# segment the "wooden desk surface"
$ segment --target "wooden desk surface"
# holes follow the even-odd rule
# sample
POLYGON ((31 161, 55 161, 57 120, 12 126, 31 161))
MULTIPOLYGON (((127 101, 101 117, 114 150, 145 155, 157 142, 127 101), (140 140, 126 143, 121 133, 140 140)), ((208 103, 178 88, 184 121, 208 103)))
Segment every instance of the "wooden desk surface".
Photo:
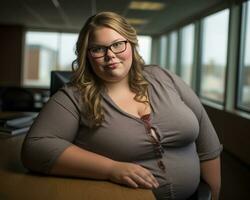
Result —
POLYGON ((22 165, 20 159, 20 152, 22 143, 25 136, 25 134, 8 138, 0 138, 0 200, 14 200, 18 199, 23 200, 43 200, 48 199, 59 200, 67 200, 71 199, 76 200, 155 200, 153 193, 149 190, 139 189, 134 189, 104 181, 100 181, 81 179, 44 176, 29 173, 22 165))

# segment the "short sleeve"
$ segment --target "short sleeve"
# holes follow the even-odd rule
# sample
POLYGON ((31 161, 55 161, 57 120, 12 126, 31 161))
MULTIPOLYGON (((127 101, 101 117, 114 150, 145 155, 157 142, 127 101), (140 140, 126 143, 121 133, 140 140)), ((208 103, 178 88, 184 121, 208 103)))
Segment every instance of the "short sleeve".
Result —
POLYGON ((193 112, 197 118, 199 123, 199 134, 197 139, 196 140, 196 146, 198 155, 200 159, 200 161, 203 161, 213 159, 219 156, 222 150, 222 146, 220 143, 219 139, 215 130, 203 106, 200 101, 200 100, 190 87, 179 77, 173 73, 159 67, 155 67, 159 74, 160 72, 163 77, 163 73, 168 78, 170 78, 180 97, 183 101, 193 112))
POLYGON ((72 96, 66 89, 61 89, 53 96, 50 99, 39 114, 32 126, 24 141, 22 149, 22 156, 21 154, 23 165, 33 171, 45 173, 49 173, 50 169, 55 161, 62 152, 73 143, 75 137, 77 133, 79 125, 79 111, 76 105, 77 105, 72 96))

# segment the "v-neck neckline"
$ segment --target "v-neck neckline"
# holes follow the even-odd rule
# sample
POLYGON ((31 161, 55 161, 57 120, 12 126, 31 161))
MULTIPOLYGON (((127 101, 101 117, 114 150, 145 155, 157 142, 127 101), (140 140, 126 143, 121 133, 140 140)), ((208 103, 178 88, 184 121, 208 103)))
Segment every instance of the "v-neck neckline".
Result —
POLYGON ((124 110, 114 102, 112 98, 109 96, 105 90, 102 90, 101 95, 102 93, 102 95, 116 110, 125 115, 131 118, 142 121, 142 119, 146 117, 146 116, 150 118, 151 119, 153 115, 154 111, 154 108, 152 104, 152 96, 151 92, 152 90, 150 82, 148 81, 149 84, 147 89, 149 102, 150 108, 150 113, 145 114, 141 116, 137 116, 127 112, 124 110))

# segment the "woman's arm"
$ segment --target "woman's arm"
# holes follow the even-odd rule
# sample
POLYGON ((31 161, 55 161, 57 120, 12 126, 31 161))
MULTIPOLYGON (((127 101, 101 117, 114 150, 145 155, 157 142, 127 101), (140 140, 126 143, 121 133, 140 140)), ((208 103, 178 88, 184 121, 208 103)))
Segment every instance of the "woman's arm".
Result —
POLYGON ((117 162, 108 158, 88 151, 80 148, 73 144, 75 138, 79 128, 80 114, 77 101, 74 99, 74 95, 69 88, 65 88, 54 95, 39 114, 26 137, 22 147, 22 159, 24 166, 33 171, 39 172, 47 174, 52 174, 66 176, 73 176, 78 177, 110 180, 117 183, 125 184, 131 187, 139 187, 151 188, 157 186, 157 181, 148 170, 138 165, 131 163, 117 162))
POLYGON ((215 159, 209 160, 201 162, 201 175, 205 182, 210 186, 212 194, 212 200, 217 200, 219 199, 219 195, 221 183, 220 163, 220 157, 218 157, 215 159))
POLYGON ((154 176, 146 169, 138 165, 132 163, 118 162, 105 157, 80 148, 74 145, 69 147, 61 154, 52 167, 49 173, 55 175, 72 176, 79 177, 96 179, 105 180, 110 180, 115 183, 124 184, 130 187, 134 187, 135 188, 140 187, 152 189, 158 187, 158 183, 154 176))

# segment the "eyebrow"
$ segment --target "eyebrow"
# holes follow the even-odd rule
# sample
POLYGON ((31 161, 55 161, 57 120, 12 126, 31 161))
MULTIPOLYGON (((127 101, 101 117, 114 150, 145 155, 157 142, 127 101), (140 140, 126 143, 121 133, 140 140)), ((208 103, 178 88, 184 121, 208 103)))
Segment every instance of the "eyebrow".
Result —
POLYGON ((120 38, 115 40, 114 40, 108 45, 101 44, 95 43, 93 43, 89 46, 91 47, 100 46, 104 47, 109 46, 115 43, 120 41, 124 41, 126 39, 120 38))

